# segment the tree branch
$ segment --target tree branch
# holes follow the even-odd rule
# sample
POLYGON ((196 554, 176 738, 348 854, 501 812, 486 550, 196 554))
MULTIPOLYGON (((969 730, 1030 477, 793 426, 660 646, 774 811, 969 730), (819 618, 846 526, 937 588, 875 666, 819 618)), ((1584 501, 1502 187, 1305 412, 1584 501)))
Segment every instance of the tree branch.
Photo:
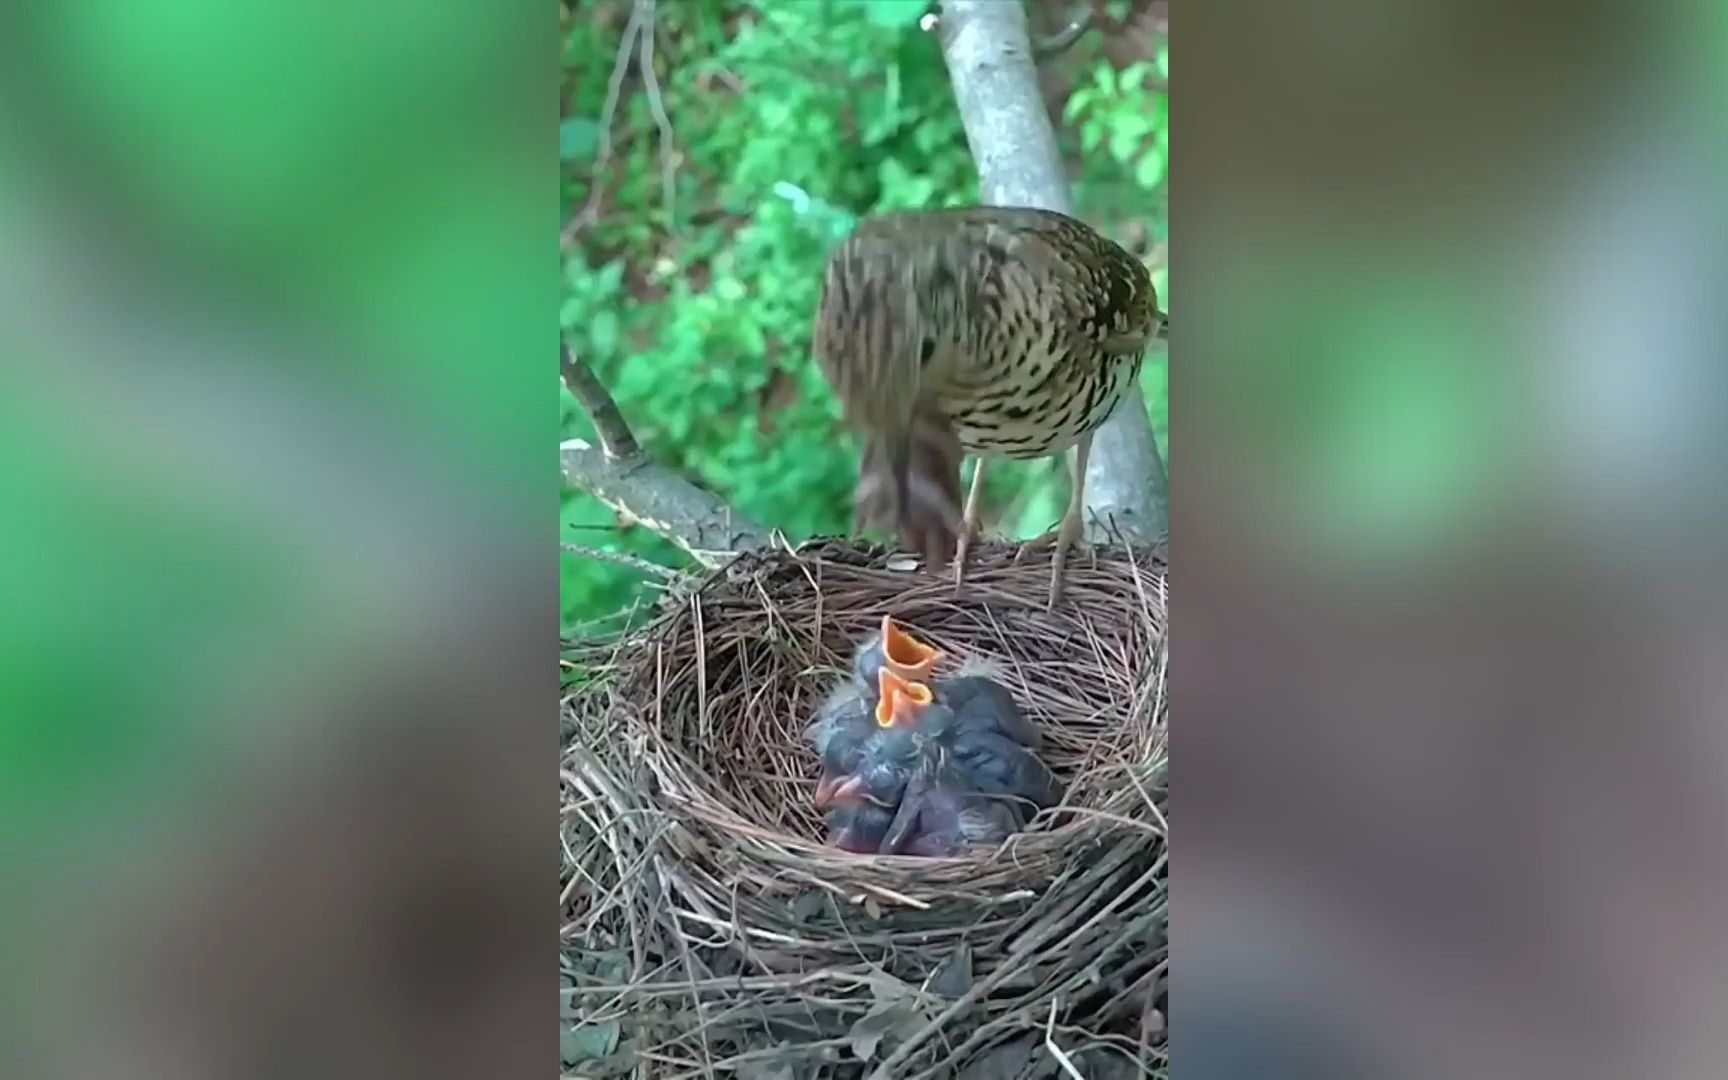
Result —
POLYGON ((1070 48, 1090 27, 1092 14, 1089 10, 1082 10, 1064 29, 1048 37, 1032 41, 1033 56, 1035 60, 1044 60, 1051 59, 1070 48))
MULTIPOLYGON (((978 169, 983 202, 988 205, 1037 207, 1073 214, 1073 203, 1045 106, 1039 92, 1023 6, 998 0, 944 0, 937 28, 969 146, 978 169)), ((1094 438, 1086 480, 1085 502, 1089 536, 1098 537, 1114 529, 1137 540, 1156 541, 1167 532, 1167 473, 1158 452, 1140 388, 1136 384, 1094 438)))
POLYGON ((683 476, 638 454, 634 459, 620 460, 584 441, 575 438, 560 444, 562 473, 568 483, 595 496, 630 523, 639 524, 673 541, 700 563, 711 568, 724 564, 736 553, 768 546, 772 533, 734 511, 721 499, 689 482, 683 476))
POLYGON ((611 395, 586 363, 566 344, 560 343, 561 376, 567 387, 592 420, 603 448, 608 455, 617 459, 631 459, 640 453, 640 448, 611 395))
POLYGON ((732 554, 769 545, 772 534, 734 510, 721 499, 689 482, 676 472, 649 460, 635 439, 610 393, 573 349, 561 344, 560 367, 565 383, 593 421, 602 445, 599 449, 578 438, 561 443, 561 467, 566 482, 595 496, 630 523, 641 525, 669 539, 706 567, 722 565, 732 554))

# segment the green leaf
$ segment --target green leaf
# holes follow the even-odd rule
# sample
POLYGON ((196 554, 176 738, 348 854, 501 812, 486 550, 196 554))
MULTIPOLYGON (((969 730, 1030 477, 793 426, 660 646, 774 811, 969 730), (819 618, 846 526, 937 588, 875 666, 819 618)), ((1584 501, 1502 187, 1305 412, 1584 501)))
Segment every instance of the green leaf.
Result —
POLYGON ((561 160, 566 163, 589 158, 595 153, 599 143, 601 129, 598 123, 585 117, 573 117, 562 121, 559 130, 559 150, 561 160))
POLYGON ((1129 124, 1119 124, 1112 127, 1109 140, 1109 151, 1112 158, 1124 164, 1134 159, 1136 153, 1144 136, 1144 131, 1136 131, 1134 126, 1129 124))
POLYGON ((612 1020, 600 1023, 572 1024, 563 1025, 560 1035, 561 1060, 565 1065, 572 1066, 584 1062, 601 1060, 611 1055, 618 1045, 621 1029, 619 1021, 612 1020))
POLYGON ((621 284, 625 267, 622 259, 615 259, 601 268, 595 277, 596 291, 602 296, 608 296, 618 291, 621 284))
POLYGON ((1166 173, 1166 158, 1163 152, 1155 150, 1141 157, 1135 171, 1135 181, 1142 189, 1153 190, 1164 180, 1166 173))
POLYGON ((619 336, 619 318, 616 312, 609 310, 604 310, 596 313, 589 324, 587 334, 589 346, 598 358, 609 359, 616 353, 619 336))
POLYGON ((901 29, 915 25, 928 10, 928 0, 864 0, 867 18, 874 25, 892 29, 901 29))
POLYGON ((1063 115, 1065 120, 1071 121, 1089 106, 1096 97, 1096 92, 1092 87, 1082 86, 1072 91, 1065 105, 1063 115))

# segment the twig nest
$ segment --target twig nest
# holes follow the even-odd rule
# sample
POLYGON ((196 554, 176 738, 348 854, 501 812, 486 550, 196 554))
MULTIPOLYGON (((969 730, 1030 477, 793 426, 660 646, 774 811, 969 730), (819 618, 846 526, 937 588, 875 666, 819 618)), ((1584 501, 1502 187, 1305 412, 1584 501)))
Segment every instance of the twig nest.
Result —
POLYGON ((1015 1053, 1046 1060, 1065 1052, 1085 1076, 1113 1076, 1126 1059, 1150 1068, 1162 1055, 1165 896, 1166 580, 1164 563, 1150 551, 1103 545, 1071 554, 1064 602, 1047 611, 1048 556, 1015 562, 1016 547, 985 543, 975 551, 965 586, 906 567, 897 556, 854 542, 829 541, 747 557, 667 598, 664 612, 643 631, 577 658, 586 681, 567 702, 564 766, 565 938, 573 1024, 624 1023, 610 1063, 639 1062, 651 1076, 695 1075, 724 1066, 746 1075, 915 1077, 1013 1074, 1015 1053), (1068 786, 1067 799, 997 849, 950 859, 850 855, 823 845, 824 822, 811 801, 820 767, 801 731, 886 613, 943 649, 950 664, 976 658, 992 665, 1045 737, 1041 755, 1068 786), (599 963, 626 973, 611 981, 592 977, 599 963))

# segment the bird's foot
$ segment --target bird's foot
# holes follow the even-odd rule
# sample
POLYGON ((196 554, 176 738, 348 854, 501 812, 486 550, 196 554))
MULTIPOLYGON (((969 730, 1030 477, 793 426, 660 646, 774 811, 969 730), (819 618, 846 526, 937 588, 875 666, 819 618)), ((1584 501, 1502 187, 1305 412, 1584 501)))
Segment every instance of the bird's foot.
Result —
POLYGON ((1058 605, 1064 590, 1065 568, 1069 552, 1082 546, 1078 524, 1065 520, 1058 527, 1024 542, 1015 554, 1014 561, 1019 564, 1029 556, 1040 556, 1049 550, 1052 562, 1051 576, 1047 607, 1052 610, 1058 605))
POLYGON ((972 545, 981 535, 981 530, 977 522, 963 522, 957 536, 954 558, 954 578, 955 594, 958 595, 965 581, 969 555, 972 545))

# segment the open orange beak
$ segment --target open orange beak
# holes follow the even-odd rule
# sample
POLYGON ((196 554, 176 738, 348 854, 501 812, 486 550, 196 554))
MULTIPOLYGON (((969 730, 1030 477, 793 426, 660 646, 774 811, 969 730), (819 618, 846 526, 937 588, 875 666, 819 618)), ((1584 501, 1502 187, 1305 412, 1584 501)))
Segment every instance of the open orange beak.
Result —
POLYGON ((879 696, 875 712, 876 723, 881 727, 904 726, 914 721, 919 713, 933 701, 933 695, 929 687, 923 683, 907 680, 885 666, 878 672, 879 696))
POLYGON ((914 682, 922 682, 929 679, 937 661, 943 654, 933 646, 918 640, 894 622, 891 616, 884 615, 882 623, 883 649, 887 667, 892 669, 904 679, 914 682))

